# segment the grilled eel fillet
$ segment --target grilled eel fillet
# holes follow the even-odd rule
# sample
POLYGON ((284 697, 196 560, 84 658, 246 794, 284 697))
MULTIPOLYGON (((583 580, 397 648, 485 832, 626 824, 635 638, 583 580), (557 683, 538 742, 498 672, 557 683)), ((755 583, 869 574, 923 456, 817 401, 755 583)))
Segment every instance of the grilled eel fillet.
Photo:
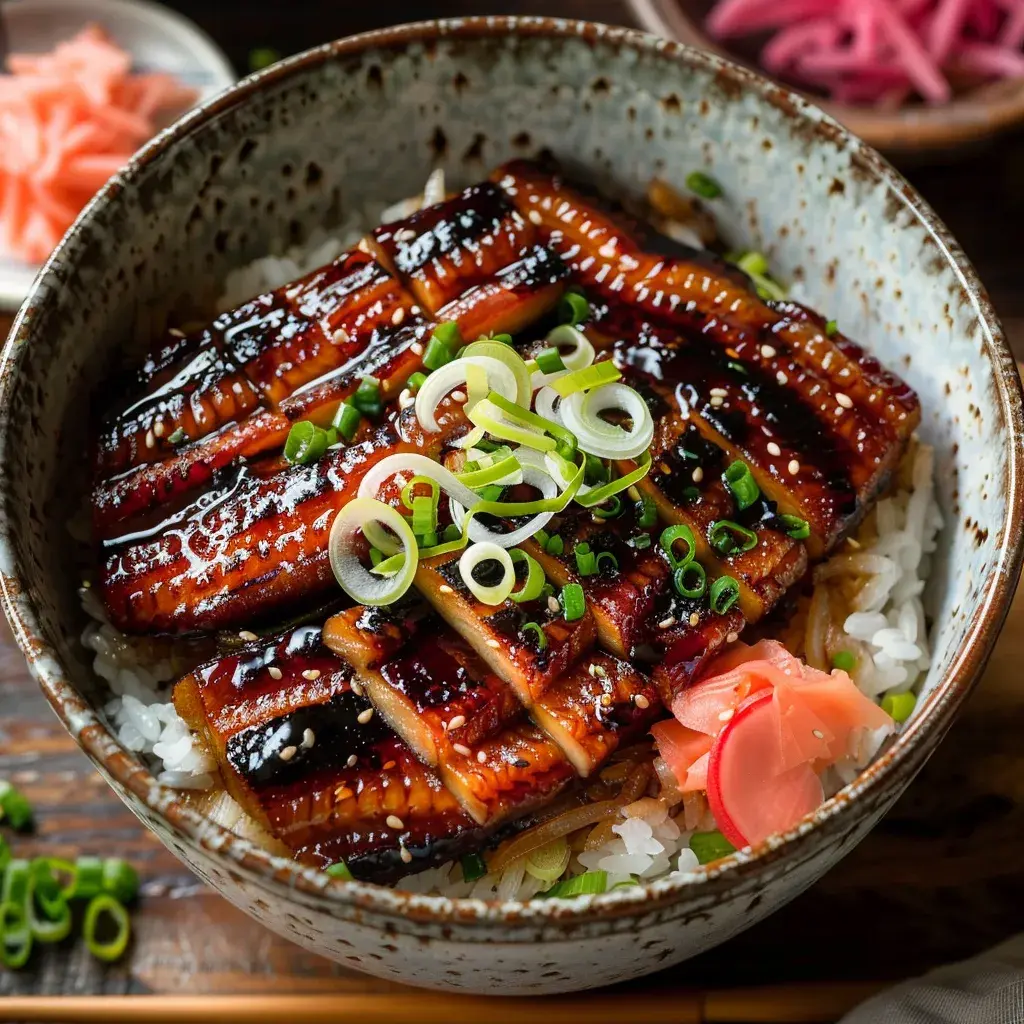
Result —
POLYGON ((626 227, 599 204, 533 163, 515 160, 492 175, 523 214, 537 226, 540 239, 563 257, 577 282, 610 310, 593 327, 596 338, 617 343, 616 359, 646 375, 665 399, 677 401, 684 416, 691 415, 704 434, 748 461, 764 493, 783 510, 805 518, 813 528, 808 548, 818 558, 855 525, 876 493, 885 486, 921 416, 916 394, 845 337, 831 337, 823 319, 794 303, 765 303, 737 272, 703 253, 674 258, 646 252, 626 227))

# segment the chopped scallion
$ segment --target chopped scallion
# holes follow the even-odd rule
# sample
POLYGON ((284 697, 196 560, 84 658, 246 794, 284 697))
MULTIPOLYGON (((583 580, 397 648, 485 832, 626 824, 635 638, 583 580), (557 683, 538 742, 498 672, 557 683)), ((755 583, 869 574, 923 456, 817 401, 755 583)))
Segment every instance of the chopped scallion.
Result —
POLYGON ((810 536, 810 526, 807 521, 797 516, 788 514, 781 514, 776 517, 774 525, 792 539, 802 540, 810 536))
POLYGON ((464 881, 469 882, 473 882, 483 877, 487 874, 487 867, 486 863, 481 855, 474 853, 465 855, 461 859, 461 863, 464 881))
POLYGON ((738 509, 742 511, 748 508, 756 502, 760 496, 760 490, 752 475, 749 467, 745 462, 738 460, 726 467, 724 478, 736 501, 738 509))
POLYGON ((882 709, 893 718, 895 722, 902 723, 909 719, 916 706, 917 697, 911 692, 895 694, 887 694, 882 701, 882 709))
POLYGON ((542 373, 549 374, 565 370, 566 368, 560 353, 555 349, 548 348, 543 350, 536 355, 535 360, 537 367, 542 373))
POLYGON ((522 561, 526 566, 526 577, 522 587, 513 590, 509 597, 514 603, 523 603, 535 600, 540 597, 546 582, 545 573, 539 562, 526 552, 518 548, 509 549, 509 554, 514 566, 522 561))
POLYGON ((565 620, 569 622, 581 619, 586 611, 586 602, 584 593, 580 583, 570 583, 562 588, 560 599, 565 620))
POLYGON ((33 944, 33 938, 25 903, 4 902, 0 906, 0 963, 9 969, 16 970, 24 966, 31 955, 33 944))
POLYGON ((563 296, 559 308, 559 317, 561 322, 575 327, 589 318, 590 314, 590 305, 584 296, 576 291, 569 291, 563 296))
POLYGON ((660 538, 660 545, 674 570, 680 568, 693 560, 696 554, 696 544, 693 532, 690 527, 684 524, 679 524, 665 528, 660 538), (685 544, 685 550, 682 557, 676 556, 675 545, 679 543, 685 544))
POLYGON ((185 432, 182 427, 178 427, 167 438, 168 443, 176 446, 182 443, 186 438, 185 432))
POLYGON ((689 599, 697 599, 703 596, 707 588, 705 568, 699 562, 693 560, 675 570, 673 577, 673 584, 677 592, 682 596, 689 599))
POLYGON ((536 622, 530 621, 523 624, 520 628, 520 634, 532 633, 535 637, 537 650, 544 651, 548 645, 547 637, 542 627, 536 622))
POLYGON ((371 376, 365 376, 362 380, 356 392, 350 397, 349 402, 362 414, 368 418, 377 418, 383 412, 383 405, 379 381, 371 376))
POLYGON ((354 880, 353 875, 343 859, 330 865, 326 868, 324 873, 333 878, 344 880, 354 880))
POLYGON ((646 534, 642 534, 634 538, 631 541, 633 547, 637 550, 643 550, 652 547, 652 541, 650 536, 646 534))
POLYGON ((410 376, 407 382, 406 386, 412 393, 416 393, 420 389, 427 379, 427 375, 419 371, 417 371, 410 376))
POLYGON ((640 501, 636 503, 635 508, 636 517, 638 525, 644 529, 648 529, 652 527, 657 523, 658 515, 656 504, 651 498, 645 495, 641 497, 640 501))
POLYGON ((751 550, 758 545, 757 535, 751 530, 731 520, 720 520, 713 523, 708 530, 708 542, 716 551, 727 556, 751 550))
POLYGON ((553 535, 548 540, 545 546, 546 552, 554 556, 561 556, 564 552, 564 541, 559 535, 553 535))
POLYGON ((119 901, 108 893, 102 893, 91 900, 87 907, 83 927, 83 933, 87 947, 94 956, 105 962, 113 962, 119 959, 126 950, 130 937, 130 921, 127 911, 119 901), (114 932, 109 939, 101 940, 99 936, 104 918, 113 924, 114 932))
POLYGON ((568 898, 583 895, 599 894, 607 891, 607 874, 604 870, 588 871, 587 872, 559 882, 541 896, 545 898, 568 898))
POLYGON ((305 420, 295 423, 291 428, 284 447, 284 458, 292 465, 303 465, 312 463, 321 457, 329 445, 329 437, 327 432, 310 421, 305 420))
POLYGON ((726 575, 715 580, 710 589, 710 599, 709 603, 712 611, 720 615, 726 614, 739 599, 740 590, 738 581, 733 577, 726 575))
POLYGON ((828 338, 834 338, 838 333, 838 324, 836 320, 829 320, 826 324, 825 333, 828 338))
POLYGON ((849 673, 855 668, 857 660, 855 655, 851 651, 845 650, 841 650, 832 655, 831 662, 833 668, 849 673))
POLYGON ((29 827, 32 820, 32 809, 27 799, 7 781, 0 781, 0 820, 6 821, 13 829, 20 831, 29 827))
POLYGON ((591 576, 597 574, 597 562, 595 553, 590 548, 589 543, 583 542, 575 545, 573 553, 575 560, 577 572, 580 576, 585 577, 591 576))
POLYGON ((358 429, 362 418, 360 411, 351 402, 343 402, 339 407, 332 422, 332 426, 348 443, 353 440, 358 429))
POLYGON ((696 856, 700 864, 704 865, 723 858, 735 852, 735 848, 724 836, 719 830, 705 832, 695 832, 691 837, 689 847, 696 856))
POLYGON ((723 194, 721 186, 714 178, 701 171, 693 171, 686 177, 686 185, 689 190, 704 199, 718 199, 723 194))
POLYGON ((591 510, 593 515, 601 519, 610 519, 615 518, 621 515, 623 511, 623 504, 619 495, 611 495, 613 496, 601 505, 595 507, 591 510))
POLYGON ((617 558, 612 552, 606 551, 602 551, 597 554, 596 559, 596 568, 599 573, 605 570, 605 567, 611 571, 619 570, 619 563, 617 558))

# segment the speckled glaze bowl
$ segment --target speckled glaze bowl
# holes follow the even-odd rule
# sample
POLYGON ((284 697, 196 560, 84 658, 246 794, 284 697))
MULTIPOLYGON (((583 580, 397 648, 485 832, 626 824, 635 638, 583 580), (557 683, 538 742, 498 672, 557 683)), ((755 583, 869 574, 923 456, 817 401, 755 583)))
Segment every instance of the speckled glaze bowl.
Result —
POLYGON ((1022 411, 1017 371, 984 292, 960 250, 925 204, 879 157, 814 108, 750 73, 706 54, 630 31, 548 20, 494 18, 402 27, 334 43, 274 67, 206 104, 149 145, 90 205, 45 267, 16 323, 0 372, 0 463, 4 501, 0 550, 4 608, 52 707, 126 803, 196 873, 259 921, 327 957, 382 977, 438 988, 489 993, 552 993, 631 978, 677 962, 737 934, 801 892, 858 842, 894 802, 942 737, 986 662, 1014 590, 1021 559, 1022 411), (513 905, 408 895, 367 884, 338 882, 257 849, 197 816, 118 745, 101 713, 102 700, 77 639, 82 624, 65 547, 65 518, 77 500, 67 470, 80 460, 81 428, 90 390, 145 323, 178 299, 209 300, 230 268, 350 214, 417 192, 431 167, 443 165, 455 185, 478 179, 500 160, 545 149, 588 170, 600 185, 640 191, 654 174, 679 184, 690 169, 705 168, 725 187, 716 209, 731 243, 766 250, 783 278, 798 281, 811 300, 910 380, 922 395, 924 437, 939 450, 941 501, 947 521, 927 600, 936 624, 934 665, 917 716, 890 750, 855 782, 794 830, 686 882, 668 881, 594 897, 513 905))

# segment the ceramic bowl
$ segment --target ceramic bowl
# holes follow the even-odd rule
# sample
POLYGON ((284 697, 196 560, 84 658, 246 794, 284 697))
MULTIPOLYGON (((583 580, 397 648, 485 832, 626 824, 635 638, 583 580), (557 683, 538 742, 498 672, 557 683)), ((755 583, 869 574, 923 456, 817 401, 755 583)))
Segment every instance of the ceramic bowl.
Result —
POLYGON ((13 328, 0 371, 0 464, 4 501, 0 529, 3 602, 18 640, 55 711, 129 807, 197 874, 261 923, 346 966, 420 986, 491 993, 538 993, 576 990, 634 977, 681 961, 745 929, 805 889, 861 839, 894 802, 939 742, 986 662, 1008 607, 1020 565, 1023 473, 1021 387, 1002 332, 970 265, 929 208, 877 155, 803 100, 717 57, 632 31, 549 19, 473 18, 395 28, 333 43, 282 63, 220 95, 153 142, 96 198, 50 260, 13 328), (63 537, 72 494, 67 471, 80 457, 81 427, 89 391, 145 324, 174 302, 209 300, 229 269, 350 214, 417 192, 430 169, 442 165, 455 185, 475 181, 501 160, 544 150, 588 170, 598 185, 637 192, 656 174, 680 185, 690 169, 705 168, 722 183, 727 198, 715 205, 730 243, 766 251, 778 272, 912 382, 922 396, 924 438, 937 447, 945 525, 927 598, 935 622, 934 663, 918 713, 893 746, 854 783, 788 834, 731 857, 689 881, 667 881, 598 896, 518 905, 428 897, 341 881, 270 855, 201 818, 116 743, 78 638, 82 623, 63 537))
MULTIPOLYGON (((911 104, 895 109, 879 109, 832 103, 822 104, 826 110, 852 132, 889 156, 907 164, 930 157, 947 157, 955 151, 971 151, 979 144, 1024 123, 1024 78, 997 81, 978 86, 959 95, 950 103, 937 106, 911 104)), ((703 31, 703 21, 712 4, 707 0, 628 0, 629 6, 640 25, 648 31, 720 54, 727 52, 703 31)))

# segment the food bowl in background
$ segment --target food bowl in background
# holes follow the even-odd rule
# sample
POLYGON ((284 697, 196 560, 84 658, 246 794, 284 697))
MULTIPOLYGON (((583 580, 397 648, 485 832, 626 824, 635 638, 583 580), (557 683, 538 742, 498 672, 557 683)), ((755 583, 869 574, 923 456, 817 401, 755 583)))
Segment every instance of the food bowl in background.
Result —
MULTIPOLYGON (((970 150, 1008 130, 1024 125, 1024 78, 1002 80, 984 84, 957 95, 950 103, 934 106, 914 102, 894 109, 844 105, 814 97, 810 97, 851 132, 902 165, 970 150)), ((704 20, 712 5, 710 0, 627 0, 638 24, 647 31, 736 60, 748 61, 752 67, 757 54, 738 43, 735 49, 731 40, 724 44, 710 38, 704 27, 704 20)))
POLYGON ((998 323, 970 264, 922 199, 877 155, 806 101, 719 57, 633 31, 550 19, 470 18, 394 28, 332 43, 276 65, 193 111, 142 151, 84 213, 45 267, 17 320, 0 368, 0 564, 4 609, 33 671, 56 712, 123 800, 198 875, 261 923, 344 965, 394 980, 449 990, 523 994, 578 990, 644 975, 694 955, 750 926, 809 886, 861 840, 907 786, 945 733, 988 658, 1008 608, 1021 564, 1024 466, 1020 383, 998 323), (656 175, 681 188, 690 170, 707 170, 724 188, 715 212, 731 247, 766 251, 777 273, 909 380, 922 397, 922 437, 934 447, 945 526, 926 598, 935 625, 933 664, 914 718, 877 762, 797 828, 695 874, 599 895, 519 904, 425 896, 330 877, 271 854, 205 820, 180 794, 160 786, 139 758, 121 748, 101 709, 106 701, 78 640, 83 626, 64 523, 71 505, 67 468, 80 460, 85 399, 113 362, 175 303, 212 302, 227 271, 363 210, 370 219, 387 203, 418 192, 431 169, 442 166, 453 188, 478 180, 502 160, 549 150, 607 190, 639 194, 656 175))

